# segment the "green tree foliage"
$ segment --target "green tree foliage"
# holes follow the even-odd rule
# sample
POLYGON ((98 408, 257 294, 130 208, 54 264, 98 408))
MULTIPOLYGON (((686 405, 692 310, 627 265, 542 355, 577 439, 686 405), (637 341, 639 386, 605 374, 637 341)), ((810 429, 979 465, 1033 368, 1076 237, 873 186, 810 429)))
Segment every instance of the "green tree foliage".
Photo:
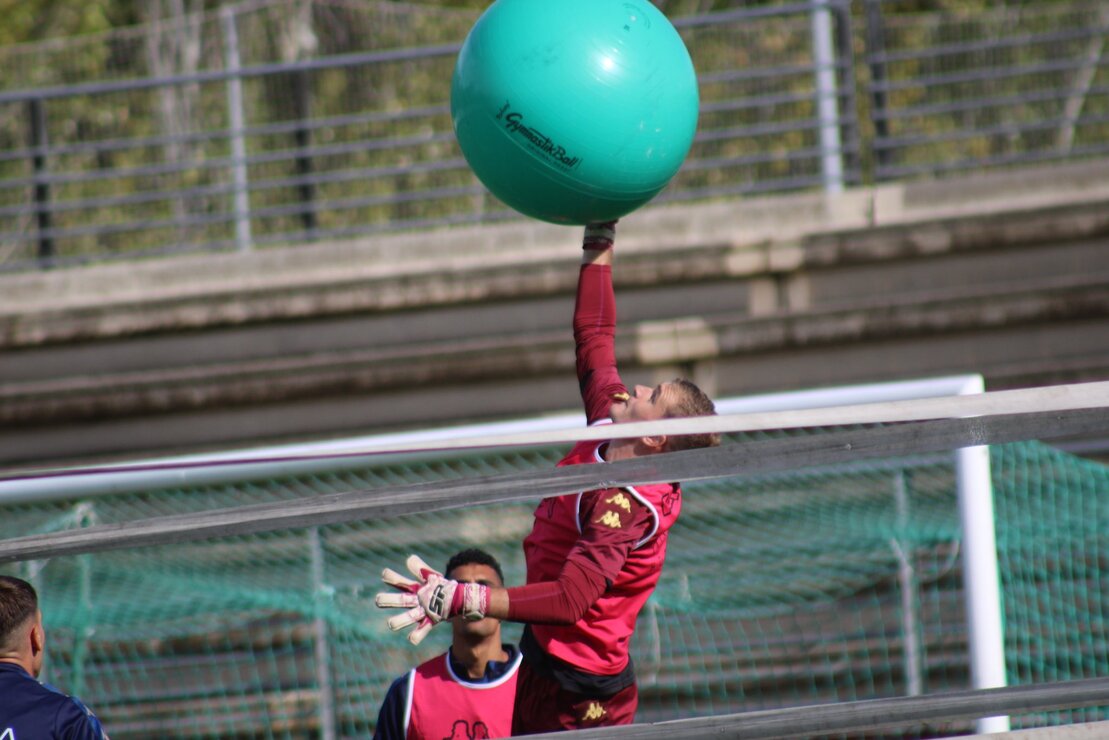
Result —
POLYGON ((120 13, 119 5, 130 5, 134 3, 117 0, 0 0, 0 45, 16 44, 106 31, 120 23, 129 21, 125 14, 120 13))

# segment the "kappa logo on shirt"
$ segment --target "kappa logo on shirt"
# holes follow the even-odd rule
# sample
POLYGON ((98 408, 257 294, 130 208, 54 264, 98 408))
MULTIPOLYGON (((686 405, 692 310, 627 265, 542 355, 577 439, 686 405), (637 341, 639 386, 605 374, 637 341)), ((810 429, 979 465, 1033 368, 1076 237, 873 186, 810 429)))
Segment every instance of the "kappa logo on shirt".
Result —
POLYGON ((619 492, 613 496, 605 500, 605 504, 612 504, 624 510, 630 514, 632 510, 630 501, 623 493, 619 492))
POLYGON ((467 720, 456 720, 453 725, 451 735, 442 740, 487 740, 490 736, 489 731, 485 723, 479 720, 475 722, 472 731, 467 720))
POLYGON ((0 740, 16 740, 13 728, 8 727, 0 736, 0 740))
POLYGON ((619 515, 612 511, 606 511, 602 516, 595 521, 595 523, 599 523, 612 528, 621 528, 622 524, 619 515))
POLYGON ((603 717, 607 714, 606 710, 597 702, 591 702, 585 713, 583 714, 582 721, 591 721, 599 719, 603 717))

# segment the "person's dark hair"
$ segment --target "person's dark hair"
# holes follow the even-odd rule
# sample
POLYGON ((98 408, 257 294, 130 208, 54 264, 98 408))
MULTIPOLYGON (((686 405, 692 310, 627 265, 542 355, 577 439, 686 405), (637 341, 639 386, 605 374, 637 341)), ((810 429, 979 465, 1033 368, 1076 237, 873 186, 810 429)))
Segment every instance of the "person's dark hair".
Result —
MULTIPOLYGON (((708 416, 716 414, 714 403, 695 383, 683 378, 677 378, 670 382, 677 391, 665 414, 666 418, 679 418, 697 416, 708 416)), ((666 451, 677 451, 716 446, 720 444, 720 435, 715 432, 705 434, 677 435, 668 437, 666 451)))
POLYGON ((35 590, 31 584, 21 579, 11 576, 0 575, 0 646, 6 646, 11 639, 16 629, 23 625, 30 619, 34 618, 38 610, 38 599, 35 590))
POLYGON ((465 565, 484 565, 494 569, 502 586, 505 583, 501 566, 496 558, 483 550, 476 548, 468 548, 457 553, 449 559, 443 574, 449 575, 456 568, 465 565))

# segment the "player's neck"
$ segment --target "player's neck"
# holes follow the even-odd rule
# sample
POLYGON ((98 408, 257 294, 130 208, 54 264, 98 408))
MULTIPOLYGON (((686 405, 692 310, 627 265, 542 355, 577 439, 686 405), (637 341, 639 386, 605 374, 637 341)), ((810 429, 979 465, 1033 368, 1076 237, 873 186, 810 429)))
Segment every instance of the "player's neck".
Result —
POLYGON ((608 442, 602 451, 602 457, 607 462, 614 462, 620 460, 633 458, 637 456, 635 445, 636 440, 628 439, 615 439, 608 442))
POLYGON ((450 647, 451 655, 457 663, 465 667, 467 676, 472 679, 483 678, 489 661, 506 661, 508 657, 500 640, 500 633, 474 642, 455 640, 450 647))
POLYGON ((638 438, 631 439, 614 439, 607 443, 607 447, 602 450, 602 457, 607 462, 612 462, 650 455, 663 451, 648 445, 638 438))

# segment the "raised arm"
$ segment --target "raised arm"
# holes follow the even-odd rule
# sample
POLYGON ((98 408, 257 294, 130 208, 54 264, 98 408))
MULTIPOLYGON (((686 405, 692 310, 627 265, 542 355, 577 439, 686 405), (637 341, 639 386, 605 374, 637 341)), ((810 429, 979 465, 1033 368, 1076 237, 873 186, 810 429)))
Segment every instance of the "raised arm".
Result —
POLYGON ((620 378, 616 367, 615 348, 616 310, 612 279, 612 248, 614 237, 615 223, 586 226, 573 322, 578 379, 588 424, 607 417, 614 398, 622 396, 626 398, 627 390, 620 378))

